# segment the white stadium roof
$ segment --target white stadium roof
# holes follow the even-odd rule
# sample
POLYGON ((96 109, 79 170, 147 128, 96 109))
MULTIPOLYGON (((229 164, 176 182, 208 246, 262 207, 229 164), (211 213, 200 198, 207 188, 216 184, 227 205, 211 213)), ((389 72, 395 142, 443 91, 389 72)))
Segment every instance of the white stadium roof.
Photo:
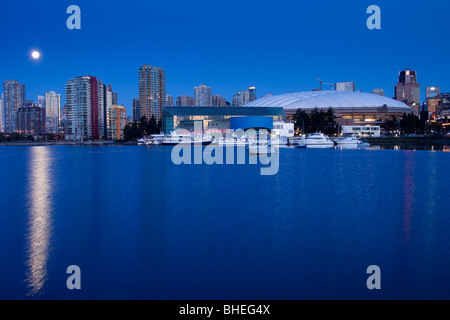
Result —
POLYGON ((412 110, 409 106, 399 101, 379 95, 359 92, 347 91, 328 91, 312 91, 292 93, 270 96, 253 101, 245 105, 247 107, 282 107, 286 110, 309 109, 313 109, 317 107, 319 109, 327 109, 331 107, 334 109, 359 108, 378 108, 386 106, 392 111, 397 110, 402 112, 412 110))

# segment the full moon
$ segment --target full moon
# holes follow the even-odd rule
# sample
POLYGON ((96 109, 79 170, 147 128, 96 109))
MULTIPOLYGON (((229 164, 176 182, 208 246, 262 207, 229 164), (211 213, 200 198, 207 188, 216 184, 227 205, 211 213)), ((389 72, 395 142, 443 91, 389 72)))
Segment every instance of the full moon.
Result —
POLYGON ((32 51, 31 55, 34 60, 39 59, 40 55, 40 52, 35 50, 36 51, 32 51))

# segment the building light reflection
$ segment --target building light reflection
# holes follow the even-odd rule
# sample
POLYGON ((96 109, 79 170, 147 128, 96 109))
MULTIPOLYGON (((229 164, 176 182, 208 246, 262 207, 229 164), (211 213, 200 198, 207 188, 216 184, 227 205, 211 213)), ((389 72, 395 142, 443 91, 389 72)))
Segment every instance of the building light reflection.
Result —
POLYGON ((51 207, 50 180, 51 157, 49 155, 48 147, 34 147, 29 150, 31 150, 29 188, 29 210, 27 246, 27 267, 26 282, 29 290, 27 295, 35 295, 41 292, 47 280, 47 271, 49 255, 49 250, 52 232, 52 224, 50 214, 51 207))

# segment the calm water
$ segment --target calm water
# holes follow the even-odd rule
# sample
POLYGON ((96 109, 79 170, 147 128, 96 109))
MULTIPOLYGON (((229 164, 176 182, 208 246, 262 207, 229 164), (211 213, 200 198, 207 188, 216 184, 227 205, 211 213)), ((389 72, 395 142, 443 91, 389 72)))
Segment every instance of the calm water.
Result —
POLYGON ((0 299, 409 299, 450 299, 450 227, 448 193, 450 189, 450 153, 425 151, 381 150, 281 149, 279 174, 272 176, 260 176, 260 165, 173 165, 168 147, 98 147, 76 146, 22 147, 0 146, 0 299), (381 290, 371 292, 366 286, 368 265, 378 265, 381 269, 381 290), (70 264, 81 267, 81 290, 68 290, 66 269, 70 264))

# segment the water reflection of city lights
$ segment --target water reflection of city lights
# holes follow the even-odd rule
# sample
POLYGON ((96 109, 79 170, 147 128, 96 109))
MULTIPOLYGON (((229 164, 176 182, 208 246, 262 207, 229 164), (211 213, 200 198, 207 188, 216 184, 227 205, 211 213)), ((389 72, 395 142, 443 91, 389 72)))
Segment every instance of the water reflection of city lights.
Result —
POLYGON ((52 230, 50 212, 50 206, 51 202, 50 195, 50 176, 51 160, 47 147, 35 147, 31 149, 29 188, 29 208, 27 256, 27 267, 26 282, 29 289, 28 295, 34 295, 41 292, 47 279, 47 271, 49 255, 49 250, 52 230))

